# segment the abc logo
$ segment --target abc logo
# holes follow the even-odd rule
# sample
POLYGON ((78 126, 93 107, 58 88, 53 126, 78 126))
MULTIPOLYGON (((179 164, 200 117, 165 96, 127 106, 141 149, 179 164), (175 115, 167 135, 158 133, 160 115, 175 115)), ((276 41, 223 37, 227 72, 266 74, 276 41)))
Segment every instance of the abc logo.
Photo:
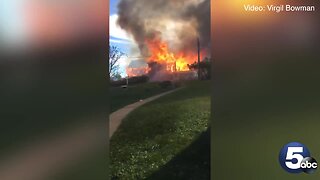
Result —
POLYGON ((318 167, 317 162, 314 158, 310 157, 307 157, 303 159, 300 165, 300 167, 304 172, 309 174, 314 173, 317 168, 318 167))
POLYGON ((290 173, 299 173, 304 172, 310 174, 315 172, 318 166, 317 162, 314 158, 310 157, 310 152, 306 146, 298 142, 293 142, 286 144, 281 150, 279 154, 279 162, 283 169, 290 173))

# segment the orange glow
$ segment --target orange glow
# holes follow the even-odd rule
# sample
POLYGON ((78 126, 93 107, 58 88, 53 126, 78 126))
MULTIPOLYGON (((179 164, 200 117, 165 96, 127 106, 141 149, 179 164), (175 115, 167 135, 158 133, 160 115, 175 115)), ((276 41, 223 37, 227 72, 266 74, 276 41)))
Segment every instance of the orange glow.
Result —
POLYGON ((165 65, 167 71, 171 72, 180 71, 189 71, 188 64, 191 64, 198 60, 196 49, 195 47, 195 52, 180 52, 176 53, 170 52, 169 48, 167 43, 159 41, 160 40, 154 40, 152 41, 147 41, 146 43, 148 47, 150 55, 148 59, 149 62, 156 62, 160 64, 165 65))
POLYGON ((144 75, 148 73, 149 71, 149 67, 140 67, 138 68, 126 68, 126 72, 127 76, 131 77, 144 75))
MULTIPOLYGON (((192 64, 198 61, 198 52, 197 54, 196 44, 194 50, 195 51, 185 52, 181 51, 177 53, 174 53, 169 50, 168 43, 158 40, 147 40, 146 43, 147 46, 149 51, 149 56, 147 60, 147 63, 154 62, 156 62, 166 69, 163 69, 169 72, 188 71, 190 70, 188 66, 188 64, 192 64)), ((126 67, 126 73, 129 77, 138 76, 144 75, 149 73, 151 69, 150 67, 146 67, 132 68, 128 67, 127 69, 126 67)), ((200 56, 201 60, 204 58, 205 52, 203 49, 200 53, 200 56)))

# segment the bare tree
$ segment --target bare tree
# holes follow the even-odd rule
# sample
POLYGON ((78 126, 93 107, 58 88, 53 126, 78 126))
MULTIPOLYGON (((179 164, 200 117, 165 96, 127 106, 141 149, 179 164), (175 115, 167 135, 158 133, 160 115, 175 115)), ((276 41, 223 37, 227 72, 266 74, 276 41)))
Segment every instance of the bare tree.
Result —
POLYGON ((125 53, 120 50, 117 46, 110 46, 109 49, 109 74, 110 78, 113 78, 119 75, 119 64, 118 64, 120 59, 124 56, 125 56, 125 53))

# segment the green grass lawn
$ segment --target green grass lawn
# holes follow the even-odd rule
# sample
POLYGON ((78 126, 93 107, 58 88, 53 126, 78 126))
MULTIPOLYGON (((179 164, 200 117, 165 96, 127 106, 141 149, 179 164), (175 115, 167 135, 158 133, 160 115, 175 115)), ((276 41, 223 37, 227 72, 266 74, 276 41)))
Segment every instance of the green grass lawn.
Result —
MULTIPOLYGON (((0 157, 6 155, 14 150, 24 146, 24 145, 37 140, 54 134, 61 131, 71 129, 81 123, 86 122, 93 119, 87 118, 96 113, 105 113, 107 119, 107 112, 109 104, 112 112, 126 105, 165 91, 170 90, 170 88, 163 88, 157 83, 147 83, 130 86, 126 89, 118 88, 110 88, 110 93, 109 95, 106 81, 96 67, 91 67, 85 66, 68 73, 62 78, 57 78, 56 76, 43 78, 39 77, 30 87, 25 89, 11 88, 15 90, 11 90, 3 91, 4 88, 0 89, 2 95, 0 107, 1 122, 0 133, 0 157), (96 82, 91 80, 96 78, 96 82)), ((96 120, 101 122, 106 120, 101 118, 96 120)))
MULTIPOLYGON (((99 179, 106 179, 108 176, 108 172, 106 171, 108 164, 106 156, 106 151, 103 149, 98 149, 96 152, 80 160, 72 167, 52 177, 53 179, 66 180, 76 179, 76 180, 99 179)), ((111 112, 115 111, 120 108, 124 106, 135 102, 141 99, 144 99, 149 97, 172 89, 172 87, 161 87, 158 83, 152 82, 150 83, 146 83, 133 85, 126 88, 116 87, 112 87, 109 89, 110 93, 109 95, 110 99, 110 108, 111 112)))
POLYGON ((210 81, 195 82, 187 83, 185 88, 147 104, 139 108, 130 114, 123 122, 112 138, 110 144, 110 154, 112 179, 189 179, 209 179, 209 157, 210 151, 208 126, 210 115, 210 81))
POLYGON ((169 87, 165 88, 160 86, 159 83, 153 82, 149 83, 138 84, 134 85, 128 86, 128 88, 116 87, 111 87, 110 90, 110 111, 113 112, 118 109, 123 107, 126 105, 139 101, 140 99, 144 99, 160 93, 163 92, 173 89, 169 87))

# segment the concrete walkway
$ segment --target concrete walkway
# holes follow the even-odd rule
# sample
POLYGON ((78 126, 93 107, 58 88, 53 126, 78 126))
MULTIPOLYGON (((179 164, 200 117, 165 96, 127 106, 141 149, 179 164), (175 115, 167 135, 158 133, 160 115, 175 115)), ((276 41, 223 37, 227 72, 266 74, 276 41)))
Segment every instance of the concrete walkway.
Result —
POLYGON ((147 103, 159 98, 163 96, 174 92, 182 88, 177 88, 179 89, 176 89, 159 94, 137 102, 126 106, 110 114, 109 123, 109 138, 111 138, 114 133, 120 125, 123 119, 131 112, 135 109, 147 103))

